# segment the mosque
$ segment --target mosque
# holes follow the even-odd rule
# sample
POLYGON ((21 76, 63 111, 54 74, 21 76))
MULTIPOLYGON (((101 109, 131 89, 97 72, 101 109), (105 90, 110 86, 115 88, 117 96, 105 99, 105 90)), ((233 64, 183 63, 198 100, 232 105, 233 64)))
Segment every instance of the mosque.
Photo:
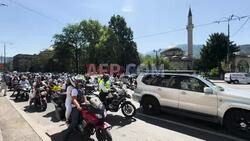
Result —
POLYGON ((188 70, 192 69, 193 65, 193 30, 194 26, 192 22, 192 13, 191 8, 189 8, 188 17, 188 24, 186 28, 187 30, 187 35, 188 47, 187 56, 185 53, 181 48, 175 47, 169 48, 161 52, 161 55, 165 57, 164 58, 168 59, 171 63, 171 64, 175 66, 175 69, 182 70, 188 70))
MULTIPOLYGON (((168 59, 175 68, 175 69, 182 70, 189 70, 193 68, 193 59, 194 61, 193 52, 193 30, 194 26, 192 20, 192 12, 191 8, 189 8, 188 17, 188 23, 186 28, 187 30, 187 52, 183 51, 181 48, 175 47, 168 48, 161 52, 161 54, 164 58, 168 59)), ((239 46, 241 50, 235 54, 234 58, 231 60, 230 65, 230 72, 244 72, 249 73, 250 71, 250 44, 245 44, 247 45, 239 45, 239 46)))

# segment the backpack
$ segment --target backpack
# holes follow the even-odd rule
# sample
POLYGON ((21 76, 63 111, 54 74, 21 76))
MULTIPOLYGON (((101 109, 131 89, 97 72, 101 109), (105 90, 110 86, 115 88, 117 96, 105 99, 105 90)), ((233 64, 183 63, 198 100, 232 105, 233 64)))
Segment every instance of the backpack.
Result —
POLYGON ((83 102, 84 102, 83 99, 84 94, 85 95, 84 91, 81 89, 77 89, 78 93, 77 98, 77 102, 78 100, 79 104, 83 102))

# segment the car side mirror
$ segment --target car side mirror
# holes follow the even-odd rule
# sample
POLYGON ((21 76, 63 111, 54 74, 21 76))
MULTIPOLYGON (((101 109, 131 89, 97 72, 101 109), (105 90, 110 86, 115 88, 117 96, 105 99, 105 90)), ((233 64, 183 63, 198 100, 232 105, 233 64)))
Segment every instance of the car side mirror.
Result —
POLYGON ((209 87, 205 87, 204 89, 204 93, 207 94, 213 94, 213 89, 209 87))

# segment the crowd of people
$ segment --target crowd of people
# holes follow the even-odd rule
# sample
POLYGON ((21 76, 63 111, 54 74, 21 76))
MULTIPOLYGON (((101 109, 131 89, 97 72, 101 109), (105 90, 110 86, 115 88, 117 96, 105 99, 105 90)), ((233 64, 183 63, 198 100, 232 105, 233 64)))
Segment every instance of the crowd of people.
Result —
POLYGON ((63 73, 56 74, 48 73, 24 73, 10 72, 6 72, 2 74, 1 81, 0 92, 2 92, 5 97, 8 89, 12 91, 12 96, 17 98, 20 94, 24 87, 29 88, 30 86, 29 97, 29 105, 32 106, 32 103, 36 100, 36 96, 41 87, 47 92, 47 95, 49 95, 50 91, 60 91, 60 93, 66 95, 65 106, 66 107, 65 116, 66 122, 69 123, 69 126, 64 139, 68 140, 70 135, 74 130, 77 125, 79 115, 79 111, 83 108, 81 108, 80 103, 85 102, 83 103, 88 103, 85 93, 84 87, 87 83, 91 83, 97 85, 97 89, 99 93, 100 100, 104 103, 106 103, 106 97, 111 85, 119 78, 115 76, 110 77, 107 73, 99 76, 94 77, 90 77, 82 75, 63 73))

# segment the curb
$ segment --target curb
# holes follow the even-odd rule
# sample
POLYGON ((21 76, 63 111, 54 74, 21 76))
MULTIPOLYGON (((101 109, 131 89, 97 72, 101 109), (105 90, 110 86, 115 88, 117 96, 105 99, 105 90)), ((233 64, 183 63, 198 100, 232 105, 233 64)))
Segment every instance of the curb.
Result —
MULTIPOLYGON (((21 110, 15 105, 13 101, 9 100, 6 96, 7 99, 10 103, 15 109, 24 119, 36 133, 41 139, 41 140, 46 141, 51 141, 51 138, 47 136, 49 135, 46 134, 46 129, 45 129, 35 122, 35 121, 25 114, 25 112, 21 110)), ((1 141, 1 137, 0 136, 0 141, 1 141)))

